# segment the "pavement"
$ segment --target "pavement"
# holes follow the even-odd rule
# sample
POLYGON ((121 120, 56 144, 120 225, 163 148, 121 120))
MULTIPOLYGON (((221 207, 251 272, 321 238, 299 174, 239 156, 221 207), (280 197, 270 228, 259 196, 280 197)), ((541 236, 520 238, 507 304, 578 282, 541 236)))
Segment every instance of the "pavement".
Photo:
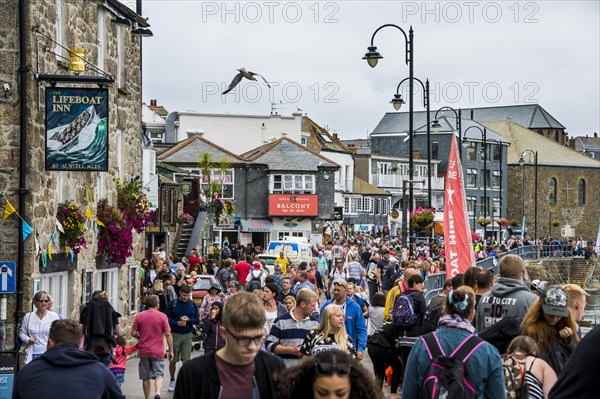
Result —
MULTIPOLYGON (((125 377, 125 382, 121 387, 124 395, 129 399, 145 399, 142 388, 142 382, 139 378, 138 372, 139 358, 136 357, 128 359, 125 377)), ((165 374, 163 387, 160 393, 161 399, 173 399, 173 393, 168 391, 168 386, 170 378, 168 370, 168 362, 165 365, 165 374)), ((361 364, 365 367, 372 373, 373 367, 367 351, 361 364)), ((385 387, 383 391, 384 393, 384 398, 389 398, 390 392, 389 387, 385 387)), ((203 351, 192 351, 192 358, 194 358, 202 355, 203 351)), ((152 382, 150 399, 153 399, 155 394, 153 382, 152 382)), ((181 363, 178 363, 177 372, 181 366, 181 363)))

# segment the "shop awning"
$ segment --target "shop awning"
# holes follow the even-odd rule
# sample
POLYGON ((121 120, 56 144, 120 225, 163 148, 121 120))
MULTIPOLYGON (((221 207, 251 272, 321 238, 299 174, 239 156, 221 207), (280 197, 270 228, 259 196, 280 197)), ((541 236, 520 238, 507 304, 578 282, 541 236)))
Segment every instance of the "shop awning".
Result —
POLYGON ((270 220, 262 219, 240 219, 240 226, 241 224, 240 232, 271 232, 273 229, 273 225, 270 220))

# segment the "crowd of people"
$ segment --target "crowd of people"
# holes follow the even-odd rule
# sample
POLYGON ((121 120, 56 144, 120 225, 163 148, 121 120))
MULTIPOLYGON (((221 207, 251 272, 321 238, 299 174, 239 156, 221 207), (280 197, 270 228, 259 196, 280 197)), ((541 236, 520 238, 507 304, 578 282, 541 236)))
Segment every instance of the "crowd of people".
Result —
MULTIPOLYGON (((51 367, 58 350, 67 351, 59 356, 75 357, 74 340, 56 338, 55 328, 71 337, 77 330, 84 338, 81 348, 87 354, 74 364, 87 364, 93 356, 103 362, 112 378, 109 397, 120 398, 118 386, 123 383, 127 355, 137 350, 140 358, 139 375, 145 397, 150 399, 154 381, 154 399, 159 399, 167 363, 170 379, 167 385, 174 398, 320 398, 331 397, 350 398, 381 397, 384 384, 390 385, 391 398, 417 398, 444 390, 451 396, 456 392, 471 392, 469 397, 488 398, 515 397, 516 391, 526 389, 528 398, 561 398, 588 390, 563 383, 589 371, 570 360, 581 357, 583 365, 590 360, 580 352, 582 333, 576 322, 582 319, 588 293, 576 284, 536 286, 527 283, 525 263, 518 255, 504 255, 498 262, 498 275, 474 266, 444 283, 443 290, 426 304, 423 285, 429 274, 445 271, 443 243, 416 245, 411 258, 397 240, 361 236, 315 246, 312 261, 294 262, 281 253, 275 261, 273 274, 259 259, 254 247, 229 244, 202 260, 194 250, 188 259, 177 259, 158 247, 151 259, 141 260, 142 310, 136 316, 130 336, 138 342, 127 347, 125 334, 105 292, 96 292, 82 310, 78 325, 58 324, 59 316, 49 311, 47 293, 41 292, 34 297, 35 311, 27 314, 20 328, 21 339, 28 344, 26 362, 37 365, 22 371, 51 367), (193 275, 212 275, 217 282, 211 286, 199 307, 192 298, 193 275), (204 354, 193 359, 191 354, 196 336, 201 338, 204 354), (373 366, 372 374, 363 364, 367 355, 373 366), (511 372, 515 367, 523 371, 517 379, 511 372), (445 370, 454 370, 452 379, 445 370)), ((479 251, 504 250, 504 244, 480 242, 479 251)), ((22 383, 20 398, 35 389, 22 383)), ((98 384, 106 381, 104 372, 95 371, 98 384)), ((594 329, 589 336, 599 336, 594 329)))

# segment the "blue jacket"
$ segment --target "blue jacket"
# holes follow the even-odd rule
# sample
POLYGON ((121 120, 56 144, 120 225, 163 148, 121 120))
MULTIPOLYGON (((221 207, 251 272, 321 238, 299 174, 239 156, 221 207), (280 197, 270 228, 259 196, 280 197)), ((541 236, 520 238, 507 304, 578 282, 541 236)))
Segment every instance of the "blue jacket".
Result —
MULTIPOLYGON (((466 367, 467 374, 477 393, 479 399, 505 399, 506 396, 501 358, 496 348, 486 342, 475 350, 467 360, 466 367)), ((407 362, 402 391, 402 399, 412 399, 420 397, 420 388, 425 377, 425 373, 430 363, 430 359, 423 341, 419 339, 412 348, 407 362)), ((468 331, 459 328, 439 327, 435 333, 438 337, 445 354, 449 354, 469 335, 468 331)))
POLYGON ((75 345, 59 344, 47 350, 41 357, 30 362, 16 376, 13 398, 17 399, 38 398, 58 399, 73 398, 106 399, 126 399, 114 377, 107 367, 98 361, 98 357, 92 353, 79 350, 75 345))
MULTIPOLYGON (((364 353, 367 341, 367 330, 361 307, 353 300, 347 297, 346 296, 345 311, 345 326, 347 335, 352 337, 356 351, 364 353)), ((319 321, 321 320, 321 316, 326 306, 333 303, 333 299, 330 299, 321 306, 320 310, 319 321)))
POLYGON ((193 325, 199 324, 199 312, 196 303, 191 298, 184 302, 178 299, 175 299, 167 304, 165 312, 169 320, 169 324, 171 328, 171 332, 177 334, 185 334, 193 332, 193 325), (184 327, 178 326, 177 323, 180 320, 181 316, 187 316, 189 319, 184 327))

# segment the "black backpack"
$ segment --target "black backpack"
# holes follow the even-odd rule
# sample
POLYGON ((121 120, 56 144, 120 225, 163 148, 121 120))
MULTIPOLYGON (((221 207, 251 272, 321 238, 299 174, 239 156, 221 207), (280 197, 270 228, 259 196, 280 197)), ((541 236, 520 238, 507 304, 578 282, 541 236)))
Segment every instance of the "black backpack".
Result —
POLYGON ((262 283, 261 278, 263 274, 263 273, 262 269, 259 274, 255 276, 256 275, 252 274, 252 277, 248 284, 248 292, 252 292, 257 289, 261 289, 262 287, 262 283))
POLYGON ((520 329, 521 319, 516 316, 510 316, 508 317, 504 317, 499 321, 482 331, 478 334, 480 338, 486 341, 498 349, 501 354, 505 353, 512 339, 520 335, 520 329))
POLYGON ((437 330, 439 320, 442 314, 444 303, 442 302, 433 308, 426 311, 423 322, 423 331, 427 333, 437 330))
POLYGON ((480 345, 485 342, 473 334, 464 339, 450 355, 445 354, 434 332, 421 336, 421 337, 431 361, 425 373, 425 377, 422 384, 420 398, 425 399, 477 399, 477 393, 473 387, 466 370, 465 364, 468 359, 480 345))

